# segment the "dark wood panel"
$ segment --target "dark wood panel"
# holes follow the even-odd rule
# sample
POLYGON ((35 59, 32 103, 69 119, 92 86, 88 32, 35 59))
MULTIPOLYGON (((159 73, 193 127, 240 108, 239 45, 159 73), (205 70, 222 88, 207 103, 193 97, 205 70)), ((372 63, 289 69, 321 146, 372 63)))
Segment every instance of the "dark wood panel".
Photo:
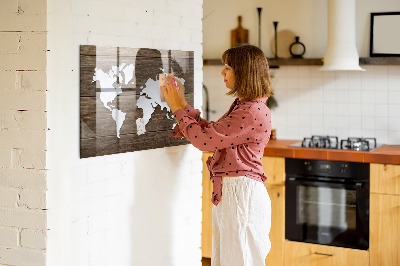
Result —
MULTIPOLYGON (((87 96, 95 97, 97 92, 103 91, 107 91, 107 88, 101 88, 101 85, 99 81, 93 81, 93 78, 95 74, 94 69, 96 68, 86 67, 82 67, 80 70, 80 88, 81 86, 80 95, 82 97, 89 97, 87 96)), ((125 82, 119 82, 120 86, 123 91, 133 91, 137 88, 135 84, 131 82, 129 82, 126 86, 125 82)), ((115 87, 109 87, 110 91, 115 89, 115 87)), ((117 82, 114 84, 116 85, 119 83, 117 82)))
POLYGON ((149 132, 144 135, 140 135, 138 136, 133 134, 127 135, 118 139, 112 136, 105 137, 101 138, 91 138, 81 139, 80 143, 81 143, 80 157, 83 158, 99 156, 119 153, 123 153, 144 150, 190 144, 185 138, 172 138, 168 137, 171 132, 161 131, 159 132, 149 132))
MULTIPOLYGON (((80 95, 82 97, 95 97, 95 93, 101 91, 100 81, 93 81, 94 72, 94 68, 81 68, 80 73, 80 82, 81 86, 80 95)), ((139 95, 142 90, 141 87, 145 88, 148 79, 143 73, 138 75, 137 79, 135 79, 134 83, 131 82, 126 85, 123 82, 121 85, 121 89, 124 91, 135 91, 139 95)), ((176 77, 184 79, 185 92, 191 93, 194 89, 194 76, 187 73, 176 74, 176 77)), ((115 90, 115 87, 110 87, 109 90, 115 90)), ((153 76, 155 77, 151 79, 155 80, 156 75, 153 76)), ((103 90, 107 90, 105 87, 103 90)))
POLYGON ((185 58, 194 58, 194 51, 169 50, 159 49, 141 48, 119 47, 104 46, 98 47, 94 45, 80 45, 80 55, 99 56, 104 56, 115 55, 119 52, 119 56, 124 57, 124 56, 131 57, 159 57, 160 54, 164 58, 169 58, 170 56, 174 57, 185 58))
MULTIPOLYGON (((145 87, 148 80, 150 78, 154 80, 158 80, 158 75, 164 73, 159 69, 167 68, 171 71, 167 72, 174 72, 176 77, 181 78, 185 80, 185 89, 189 92, 193 90, 194 82, 194 76, 193 71, 194 67, 192 58, 180 62, 172 61, 170 65, 163 65, 162 61, 152 58, 144 58, 130 63, 135 66, 134 78, 127 84, 123 79, 119 83, 121 88, 127 90, 133 90, 137 88, 145 87)), ((111 65, 115 65, 113 60, 106 57, 104 61, 93 59, 93 56, 81 56, 80 81, 81 86, 80 95, 82 96, 94 96, 95 91, 100 91, 101 85, 99 81, 93 81, 95 74, 95 68, 101 69, 104 73, 108 73, 111 69, 111 65), (96 65, 97 63, 101 65, 96 65)), ((122 74, 123 78, 125 78, 123 72, 122 74)))
POLYGON ((86 46, 82 45, 80 49, 80 78, 81 146, 81 158, 97 156, 171 146, 188 144, 187 140, 180 138, 168 138, 173 126, 176 122, 171 113, 157 103, 160 92, 158 87, 155 83, 158 79, 158 75, 164 72, 170 73, 174 72, 176 77, 184 79, 185 97, 189 104, 193 106, 194 98, 194 60, 192 51, 176 51, 149 49, 86 46), (143 117, 143 110, 137 107, 137 103, 145 99, 150 100, 144 104, 150 104, 153 111, 151 118, 146 125, 144 134, 138 135, 137 124, 137 119, 143 117), (125 115, 125 119, 119 131, 119 139, 117 135, 117 125, 112 113, 120 115, 125 115), (93 81, 95 74, 95 68, 101 69, 107 82, 93 81), (131 67, 127 73, 123 72, 123 66, 134 65, 134 71, 131 67), (129 83, 125 83, 125 74, 131 79, 129 83), (117 87, 121 88, 121 93, 115 96, 117 87), (116 78, 116 72, 120 73, 121 79, 116 78), (157 95, 157 99, 151 99, 150 95, 157 95), (154 88, 157 92, 148 90, 154 88), (107 79, 110 74, 112 79, 107 79), (109 88, 104 88, 106 83, 109 88), (118 65, 121 69, 115 69, 118 65))
MULTIPOLYGON (((81 115, 81 138, 89 138, 109 136, 116 136, 117 132, 115 120, 112 117, 112 112, 104 106, 103 102, 100 99, 100 93, 97 93, 98 97, 81 97, 80 105, 81 115)), ((136 107, 136 102, 142 96, 131 93, 126 93, 124 92, 116 97, 111 104, 126 114, 124 122, 120 130, 120 135, 129 134, 136 134, 137 130, 136 119, 143 117, 143 110, 136 107)), ((176 122, 175 119, 168 120, 167 115, 172 118, 172 113, 157 105, 154 110, 149 121, 146 126, 146 131, 150 131, 171 130, 173 125, 176 122)), ((193 93, 187 94, 188 104, 193 105, 193 93)))
MULTIPOLYGON (((107 136, 116 136, 117 130, 116 122, 112 116, 112 111, 106 108, 100 98, 100 93, 98 92, 96 97, 81 97, 80 105, 81 111, 81 138, 89 138, 107 136)), ((126 114, 120 133, 126 132, 126 134, 136 133, 136 121, 137 115, 136 100, 137 96, 132 92, 125 92, 117 96, 107 107, 111 109, 118 109, 126 114), (115 108, 110 107, 115 105, 115 108)))
POLYGON ((118 63, 118 58, 116 54, 115 55, 111 55, 98 57, 99 56, 93 56, 81 55, 80 58, 80 66, 83 67, 96 67, 107 71, 107 73, 111 66, 119 64, 118 63))

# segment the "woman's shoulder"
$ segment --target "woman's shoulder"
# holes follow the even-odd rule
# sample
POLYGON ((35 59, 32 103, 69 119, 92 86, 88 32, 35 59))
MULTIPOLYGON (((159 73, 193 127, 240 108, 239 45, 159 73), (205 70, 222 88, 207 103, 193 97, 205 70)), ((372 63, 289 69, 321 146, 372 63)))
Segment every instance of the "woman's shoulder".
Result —
POLYGON ((254 120, 256 121, 260 119, 263 120, 268 119, 270 115, 270 111, 268 107, 266 106, 265 102, 254 100, 250 100, 252 101, 246 101, 239 104, 235 107, 231 114, 235 114, 239 115, 240 113, 241 117, 244 117, 255 118, 254 120))
POLYGON ((253 111, 260 110, 258 111, 264 110, 268 110, 269 112, 269 109, 266 104, 267 97, 263 98, 248 99, 248 100, 243 102, 242 105, 243 108, 246 109, 253 111))
POLYGON ((248 111, 252 113, 254 117, 258 120, 260 119, 263 120, 270 120, 270 116, 271 114, 270 110, 267 106, 266 103, 267 102, 263 99, 258 98, 253 100, 251 104, 249 103, 248 107, 248 111))

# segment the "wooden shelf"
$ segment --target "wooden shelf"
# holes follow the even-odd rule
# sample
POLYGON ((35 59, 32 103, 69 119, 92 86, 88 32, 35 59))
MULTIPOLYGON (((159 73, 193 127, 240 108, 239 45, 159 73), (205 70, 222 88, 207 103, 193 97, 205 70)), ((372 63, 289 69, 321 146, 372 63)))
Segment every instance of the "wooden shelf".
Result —
POLYGON ((269 58, 268 61, 270 67, 276 67, 288 65, 323 65, 322 59, 320 58, 279 58, 277 59, 273 58, 269 58))
MULTIPOLYGON (((323 58, 279 58, 277 59, 273 58, 269 58, 268 60, 270 68, 275 68, 280 66, 307 65, 323 65, 323 58)), ((359 58, 360 65, 400 65, 400 57, 369 57, 365 58, 359 58)), ((203 59, 203 65, 206 66, 219 65, 223 65, 220 59, 203 59)))
POLYGON ((220 59, 203 59, 203 64, 204 66, 209 65, 209 66, 222 65, 222 63, 220 59))
MULTIPOLYGON (((278 67, 282 65, 322 65, 322 59, 320 58, 279 58, 277 59, 273 58, 269 58, 268 61, 270 67, 278 67)), ((203 65, 222 65, 222 63, 220 59, 204 59, 203 61, 203 65)))
POLYGON ((368 57, 366 58, 360 58, 359 63, 360 61, 360 65, 400 65, 400 57, 368 57))

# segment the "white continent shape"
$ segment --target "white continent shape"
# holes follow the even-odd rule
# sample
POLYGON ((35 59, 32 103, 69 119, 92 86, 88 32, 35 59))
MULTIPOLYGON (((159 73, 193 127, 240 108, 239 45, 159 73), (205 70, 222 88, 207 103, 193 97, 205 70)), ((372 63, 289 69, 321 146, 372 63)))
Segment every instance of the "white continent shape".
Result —
POLYGON ((95 67, 95 73, 93 77, 93 82, 99 81, 101 90, 100 95, 100 99, 103 103, 104 107, 111 111, 112 117, 116 123, 117 138, 120 138, 120 131, 125 120, 126 113, 121 110, 117 109, 114 105, 111 104, 118 95, 122 93, 121 85, 117 83, 117 76, 119 79, 120 83, 125 83, 126 86, 133 79, 134 69, 135 67, 131 64, 127 65, 124 63, 118 66, 112 66, 108 73, 103 72, 103 70, 95 67), (121 71, 123 74, 122 76, 121 71))
MULTIPOLYGON (((137 107, 143 109, 143 117, 136 120, 137 128, 137 135, 141 135, 146 133, 146 124, 150 121, 151 117, 154 112, 156 106, 159 105, 163 111, 164 107, 168 112, 166 116, 169 120, 173 120, 173 116, 170 116, 170 109, 166 102, 162 102, 160 96, 160 90, 159 81, 149 78, 146 82, 144 87, 141 92, 141 95, 137 101, 137 107)), ((176 78, 184 85, 184 79, 176 78)), ((174 126, 177 124, 175 122, 174 126)))

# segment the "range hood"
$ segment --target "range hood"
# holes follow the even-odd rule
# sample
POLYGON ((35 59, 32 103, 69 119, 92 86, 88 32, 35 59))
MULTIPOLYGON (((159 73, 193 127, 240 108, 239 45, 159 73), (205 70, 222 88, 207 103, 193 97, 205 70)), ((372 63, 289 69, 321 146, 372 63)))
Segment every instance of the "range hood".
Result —
POLYGON ((326 71, 334 71, 347 70, 366 71, 359 66, 359 57, 356 46, 356 21, 355 17, 356 13, 355 6, 356 8, 355 0, 328 0, 328 42, 324 57, 323 65, 319 70, 326 71))

